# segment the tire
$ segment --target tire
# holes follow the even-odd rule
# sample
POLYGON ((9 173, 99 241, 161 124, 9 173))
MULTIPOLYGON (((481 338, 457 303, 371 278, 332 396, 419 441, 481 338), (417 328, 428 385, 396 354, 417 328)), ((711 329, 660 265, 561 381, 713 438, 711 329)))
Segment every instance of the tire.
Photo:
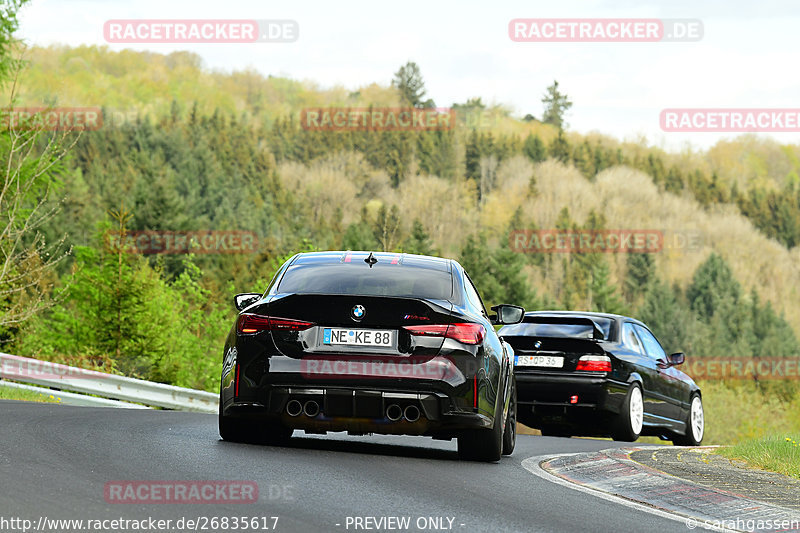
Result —
POLYGON ((503 444, 503 403, 501 398, 497 398, 493 426, 491 429, 483 429, 469 430, 457 438, 459 459, 472 461, 495 462, 500 460, 502 454, 503 444))
POLYGON ((502 444, 502 455, 511 455, 514 451, 516 439, 516 427, 517 395, 515 379, 512 377, 512 383, 511 396, 507 416, 505 420, 502 444))
POLYGON ((222 401, 220 396, 219 409, 218 428, 220 436, 223 440, 234 442, 245 442, 248 429, 248 425, 246 420, 233 418, 223 414, 222 401))
POLYGON ((704 435, 704 414, 701 396, 695 393, 691 397, 689 410, 686 420, 686 435, 674 435, 672 440, 674 445, 685 446, 699 446, 702 442, 704 435))
POLYGON ((628 442, 633 442, 637 440, 641 433, 643 425, 644 406, 642 390, 638 383, 633 383, 629 389, 621 410, 614 422, 611 435, 614 440, 628 442))
POLYGON ((278 423, 246 418, 235 418, 223 415, 222 403, 220 398, 218 427, 221 438, 226 441, 242 443, 279 445, 286 443, 294 431, 278 423))

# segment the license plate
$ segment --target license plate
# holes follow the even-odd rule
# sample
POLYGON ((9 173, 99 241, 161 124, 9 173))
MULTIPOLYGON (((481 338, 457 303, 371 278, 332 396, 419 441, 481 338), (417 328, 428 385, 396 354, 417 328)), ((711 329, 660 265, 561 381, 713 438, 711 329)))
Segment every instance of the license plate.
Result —
POLYGON ((387 330, 347 329, 343 328, 324 328, 323 333, 323 345, 345 345, 366 346, 389 347, 394 346, 394 331, 387 330))
POLYGON ((532 366, 539 367, 562 368, 564 363, 564 358, 555 356, 515 356, 515 366, 532 366))

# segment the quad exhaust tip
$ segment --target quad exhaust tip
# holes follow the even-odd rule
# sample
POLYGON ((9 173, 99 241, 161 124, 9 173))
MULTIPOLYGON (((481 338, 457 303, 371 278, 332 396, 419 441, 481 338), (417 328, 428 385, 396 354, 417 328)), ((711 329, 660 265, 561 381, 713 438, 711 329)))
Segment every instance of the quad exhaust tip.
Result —
POLYGON ((405 409, 403 414, 405 419, 409 422, 416 422, 420 417, 420 411, 417 407, 413 405, 408 405, 405 409))
POLYGON ((290 400, 287 404, 286 411, 289 416, 295 417, 300 415, 303 411, 303 407, 301 403, 297 400, 290 400))
POLYGON ((390 421, 395 422, 401 419, 403 415, 403 411, 400 406, 396 404, 392 404, 387 407, 386 412, 386 416, 390 421))
POLYGON ((316 401, 310 400, 304 404, 303 413, 307 416, 313 418, 317 416, 320 411, 319 405, 316 401))

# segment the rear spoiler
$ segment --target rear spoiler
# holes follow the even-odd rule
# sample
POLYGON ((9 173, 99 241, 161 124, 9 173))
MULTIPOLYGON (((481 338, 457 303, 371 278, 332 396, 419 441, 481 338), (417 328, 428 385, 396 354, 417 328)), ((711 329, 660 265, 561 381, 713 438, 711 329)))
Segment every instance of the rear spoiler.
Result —
POLYGON ((602 330, 596 322, 587 317, 557 316, 527 316, 523 319, 523 323, 550 324, 559 324, 572 325, 591 326, 593 330, 593 339, 600 340, 606 339, 602 330))

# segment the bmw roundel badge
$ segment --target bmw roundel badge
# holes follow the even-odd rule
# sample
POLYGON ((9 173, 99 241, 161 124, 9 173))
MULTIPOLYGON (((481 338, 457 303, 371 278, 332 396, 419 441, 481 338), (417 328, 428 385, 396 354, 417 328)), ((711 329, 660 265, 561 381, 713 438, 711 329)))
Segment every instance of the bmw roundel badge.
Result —
POLYGON ((360 320, 364 317, 366 312, 364 306, 359 304, 358 304, 353 307, 351 311, 351 315, 354 320, 360 320))

